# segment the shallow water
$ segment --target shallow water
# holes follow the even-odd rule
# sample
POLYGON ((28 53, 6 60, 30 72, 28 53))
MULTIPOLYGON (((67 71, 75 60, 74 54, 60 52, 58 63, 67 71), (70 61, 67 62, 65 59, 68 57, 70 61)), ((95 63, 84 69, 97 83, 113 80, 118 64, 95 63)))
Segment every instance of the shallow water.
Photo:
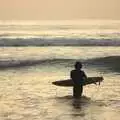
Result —
POLYGON ((88 120, 102 120, 100 119, 109 120, 119 120, 120 116, 120 71, 118 66, 120 59, 119 55, 120 47, 16 47, 18 48, 12 47, 5 47, 0 49, 0 60, 1 58, 0 65, 1 66, 0 73, 0 107, 1 105, 0 114, 0 120, 65 120, 81 120, 79 119, 88 120), (76 60, 81 60, 84 65, 84 69, 88 76, 104 76, 104 82, 100 86, 92 85, 85 86, 83 96, 81 100, 76 100, 72 98, 72 88, 58 87, 51 84, 55 80, 65 79, 69 78, 69 72, 73 69, 73 65, 76 60), (104 62, 109 59, 108 63, 104 62), (116 58, 118 62, 116 64, 116 58))

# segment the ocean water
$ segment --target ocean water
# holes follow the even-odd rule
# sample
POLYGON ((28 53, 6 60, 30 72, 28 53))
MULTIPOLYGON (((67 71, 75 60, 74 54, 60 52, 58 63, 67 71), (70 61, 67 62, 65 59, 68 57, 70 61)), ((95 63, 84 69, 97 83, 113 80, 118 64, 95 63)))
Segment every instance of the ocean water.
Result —
POLYGON ((81 120, 79 119, 88 120, 119 120, 120 116, 120 49, 119 45, 120 41, 120 21, 92 21, 72 22, 68 21, 66 22, 56 21, 52 23, 50 21, 44 22, 40 22, 28 21, 30 22, 1 21, 0 24, 0 89, 0 120, 81 120), (89 85, 84 87, 84 91, 81 100, 77 100, 73 99, 72 94, 72 87, 61 87, 55 86, 51 84, 53 81, 66 79, 70 78, 70 72, 74 67, 74 63, 77 61, 81 61, 83 64, 83 70, 86 72, 87 76, 104 76, 104 81, 99 85, 89 85))
POLYGON ((120 44, 120 21, 118 20, 89 20, 73 21, 69 21, 65 20, 67 21, 0 21, 0 46, 71 46, 79 46, 83 45, 88 46, 94 45, 99 46, 99 45, 106 46, 119 46, 120 44))

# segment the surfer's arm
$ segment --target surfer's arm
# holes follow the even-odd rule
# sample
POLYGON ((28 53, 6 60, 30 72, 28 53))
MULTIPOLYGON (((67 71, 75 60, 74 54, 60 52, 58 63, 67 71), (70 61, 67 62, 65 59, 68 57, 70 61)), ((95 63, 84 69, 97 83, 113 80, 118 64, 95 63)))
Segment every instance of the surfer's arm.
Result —
POLYGON ((83 70, 83 78, 86 79, 87 79, 87 76, 83 70))
POLYGON ((74 80, 76 78, 75 73, 75 71, 73 69, 70 74, 71 79, 74 80))

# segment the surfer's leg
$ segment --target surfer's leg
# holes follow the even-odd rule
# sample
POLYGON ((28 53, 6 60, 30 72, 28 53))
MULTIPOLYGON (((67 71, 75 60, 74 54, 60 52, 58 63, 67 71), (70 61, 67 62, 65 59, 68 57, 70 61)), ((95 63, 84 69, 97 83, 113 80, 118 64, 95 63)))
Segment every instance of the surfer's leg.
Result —
POLYGON ((76 98, 79 96, 78 93, 78 87, 75 85, 73 88, 73 97, 76 98))
POLYGON ((76 97, 76 88, 77 87, 73 86, 73 97, 76 97))
POLYGON ((82 96, 83 90, 83 85, 80 85, 80 98, 82 96))
POLYGON ((73 88, 73 97, 76 98, 80 98, 80 93, 81 95, 80 90, 80 86, 79 85, 75 85, 73 88))

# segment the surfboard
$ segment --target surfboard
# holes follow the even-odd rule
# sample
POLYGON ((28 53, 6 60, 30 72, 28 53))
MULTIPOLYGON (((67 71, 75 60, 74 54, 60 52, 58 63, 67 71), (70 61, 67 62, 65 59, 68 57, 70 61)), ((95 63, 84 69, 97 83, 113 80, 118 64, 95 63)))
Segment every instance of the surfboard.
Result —
MULTIPOLYGON (((72 80, 73 79, 68 79, 66 80, 61 80, 52 82, 53 85, 65 87, 72 87, 74 84, 72 80)), ((85 80, 84 81, 82 84, 83 85, 95 84, 99 83, 100 86, 100 84, 103 80, 103 77, 89 77, 85 80)))

